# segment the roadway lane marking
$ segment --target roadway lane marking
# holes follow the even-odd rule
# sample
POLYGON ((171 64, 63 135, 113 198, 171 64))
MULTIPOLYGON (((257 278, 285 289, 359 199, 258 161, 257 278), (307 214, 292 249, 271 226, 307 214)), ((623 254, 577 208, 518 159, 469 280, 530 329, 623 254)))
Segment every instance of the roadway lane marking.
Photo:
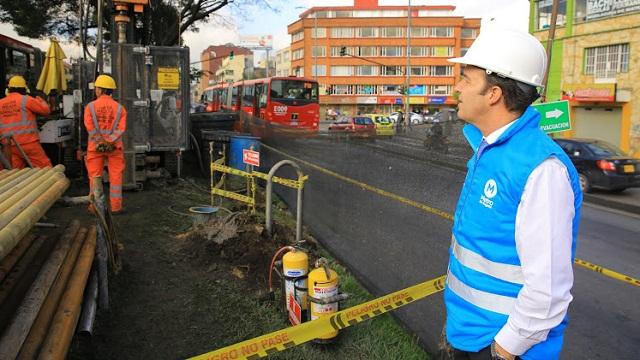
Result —
MULTIPOLYGON (((320 166, 304 160, 262 143, 261 146, 280 154, 319 171, 372 192, 395 200, 422 210, 426 212, 440 216, 443 218, 453 221, 454 215, 443 211, 401 196, 375 187, 324 168, 320 166)), ((586 261, 581 259, 575 258, 574 263, 608 277, 640 287, 640 279, 634 278, 586 261)))
POLYGON ((261 144, 261 146, 285 156, 314 169, 344 181, 360 187, 364 189, 385 197, 387 197, 405 204, 419 209, 432 214, 437 215, 443 218, 453 221, 453 215, 442 210, 421 203, 373 186, 345 176, 332 171, 312 163, 293 156, 282 151, 264 144, 261 144))

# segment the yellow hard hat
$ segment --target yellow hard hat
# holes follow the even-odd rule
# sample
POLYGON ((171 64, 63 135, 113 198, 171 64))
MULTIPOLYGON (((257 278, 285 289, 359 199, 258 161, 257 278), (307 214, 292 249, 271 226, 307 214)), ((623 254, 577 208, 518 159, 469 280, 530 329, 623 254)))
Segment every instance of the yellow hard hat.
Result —
POLYGON ((97 87, 98 87, 106 89, 116 89, 116 83, 114 79, 110 76, 108 75, 99 75, 96 79, 94 84, 96 88, 97 87))
POLYGON ((27 86, 26 81, 23 76, 15 75, 17 76, 13 76, 9 79, 8 86, 10 88, 23 88, 27 89, 27 86))

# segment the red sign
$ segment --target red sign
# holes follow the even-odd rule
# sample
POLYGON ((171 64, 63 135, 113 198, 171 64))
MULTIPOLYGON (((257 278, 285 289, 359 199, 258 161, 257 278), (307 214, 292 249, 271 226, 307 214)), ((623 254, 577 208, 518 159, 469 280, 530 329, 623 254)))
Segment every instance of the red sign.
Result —
POLYGON ((293 295, 294 294, 289 294, 289 315, 290 323, 293 325, 301 324, 302 320, 301 307, 295 299, 293 295))
POLYGON ((257 167, 260 166, 260 154, 259 152, 247 149, 243 149, 243 163, 257 167))

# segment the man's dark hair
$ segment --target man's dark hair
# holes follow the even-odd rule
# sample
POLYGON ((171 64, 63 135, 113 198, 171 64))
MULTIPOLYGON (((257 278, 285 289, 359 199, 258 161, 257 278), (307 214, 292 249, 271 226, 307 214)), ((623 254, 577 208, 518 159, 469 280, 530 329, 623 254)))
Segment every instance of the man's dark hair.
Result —
POLYGON ((26 95, 26 89, 24 88, 20 88, 10 87, 9 89, 8 87, 8 92, 11 93, 18 93, 22 95, 26 95))
POLYGON ((495 73, 487 74, 485 77, 487 83, 485 88, 481 94, 485 94, 491 87, 496 86, 501 88, 506 108, 511 112, 522 114, 528 106, 538 99, 539 95, 537 89, 533 86, 508 78, 500 76, 495 73))

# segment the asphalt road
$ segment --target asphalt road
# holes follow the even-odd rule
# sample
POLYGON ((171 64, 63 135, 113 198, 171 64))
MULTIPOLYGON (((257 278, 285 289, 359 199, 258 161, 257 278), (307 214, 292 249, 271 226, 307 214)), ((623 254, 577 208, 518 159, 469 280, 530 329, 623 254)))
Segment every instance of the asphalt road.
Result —
MULTIPOLYGON (((326 248, 355 274, 374 295, 382 295, 441 275, 446 272, 451 222, 444 218, 380 195, 303 165, 303 170, 311 177, 305 188, 304 207, 304 223, 326 248)), ((447 212, 453 213, 464 176, 463 172, 414 158, 414 153, 423 150, 406 146, 406 154, 386 151, 390 146, 387 140, 370 143, 354 141, 333 142, 325 138, 281 141, 272 145, 294 156, 348 177, 447 212)), ((640 294, 640 288, 609 278, 575 265, 574 300, 570 308, 570 324, 566 334, 563 359, 637 359, 640 352, 640 307, 637 302, 640 294)), ((640 279, 640 217, 611 212, 605 209, 584 205, 576 257, 640 279)), ((428 351, 435 351, 444 320, 444 308, 441 294, 436 294, 395 312, 403 324, 418 336, 428 351)), ((268 166, 286 157, 263 148, 263 163, 268 166)), ((295 193, 276 185, 276 189, 295 210, 295 193)), ((294 176, 292 172, 283 169, 282 175, 294 176)), ((396 143, 402 139, 388 140, 396 143)))

